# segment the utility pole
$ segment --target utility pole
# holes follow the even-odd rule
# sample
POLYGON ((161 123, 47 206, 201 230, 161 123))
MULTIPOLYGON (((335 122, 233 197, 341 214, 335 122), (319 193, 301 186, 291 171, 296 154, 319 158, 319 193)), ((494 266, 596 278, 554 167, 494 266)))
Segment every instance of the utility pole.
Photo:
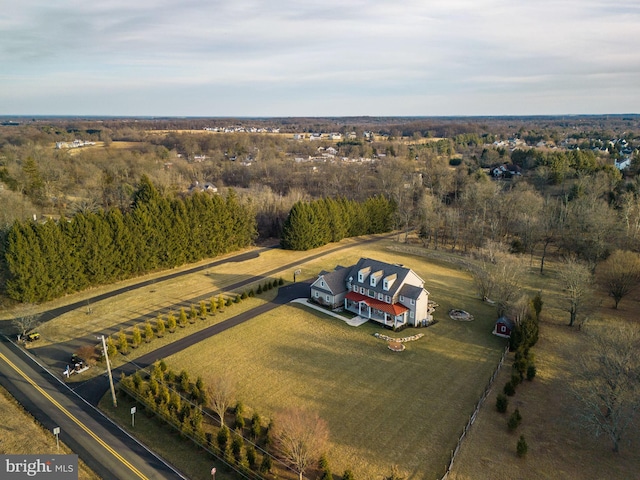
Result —
POLYGON ((108 374, 114 407, 117 407, 117 402, 112 375, 109 358, 108 359, 108 354, 105 340, 104 335, 101 335, 102 344, 107 367, 108 374))

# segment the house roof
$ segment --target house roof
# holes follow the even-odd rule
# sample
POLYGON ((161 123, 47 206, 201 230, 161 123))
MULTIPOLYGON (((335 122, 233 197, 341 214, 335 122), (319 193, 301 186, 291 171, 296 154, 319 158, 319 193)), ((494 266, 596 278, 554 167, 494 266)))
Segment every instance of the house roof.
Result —
MULTIPOLYGON (((411 271, 410 269, 400 265, 387 263, 367 258, 361 258, 356 265, 352 267, 345 278, 350 279, 353 284, 362 286, 368 288, 373 288, 375 291, 384 293, 392 296, 396 294, 411 271), (384 271, 380 278, 384 279, 395 275, 396 277, 389 289, 390 290, 383 290, 383 286, 384 282, 378 282, 375 287, 371 287, 368 274, 380 271, 384 271), (358 282, 358 273, 363 269, 367 275, 363 282, 358 282)), ((421 284, 425 283, 418 277, 421 284)))
POLYGON ((396 316, 401 314, 409 310, 408 308, 400 304, 388 304, 382 301, 374 299, 358 293, 354 292, 349 292, 346 296, 347 299, 358 302, 364 302, 372 308, 380 310, 392 315, 396 316))
MULTIPOLYGON (((331 272, 322 271, 319 275, 324 281, 327 286, 324 290, 326 290, 333 294, 337 294, 345 291, 345 281, 346 275, 349 269, 342 266, 337 266, 335 270, 331 272)), ((316 287, 322 289, 317 284, 316 287)))
POLYGON ((405 297, 409 298, 416 299, 420 296, 424 289, 417 286, 406 284, 404 285, 403 285, 399 292, 399 294, 405 297))
POLYGON ((514 322, 512 320, 505 316, 502 316, 496 320, 496 324, 504 324, 508 326, 511 330, 515 326, 514 322))

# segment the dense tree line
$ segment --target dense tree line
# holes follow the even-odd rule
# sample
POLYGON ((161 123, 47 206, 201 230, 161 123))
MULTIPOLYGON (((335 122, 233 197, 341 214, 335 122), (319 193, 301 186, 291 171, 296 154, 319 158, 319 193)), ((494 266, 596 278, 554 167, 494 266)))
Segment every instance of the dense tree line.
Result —
POLYGON ((395 203, 382 196, 376 196, 368 199, 364 202, 351 201, 344 198, 336 199, 326 198, 309 202, 301 201, 294 204, 283 226, 281 240, 281 246, 286 249, 295 250, 307 250, 354 236, 387 232, 392 229, 396 207, 395 203))
POLYGON ((12 298, 25 302, 39 302, 56 298, 68 293, 142 274, 153 270, 169 268, 215 256, 247 246, 255 240, 255 215, 250 205, 242 204, 231 189, 225 196, 196 193, 183 199, 161 196, 148 178, 144 176, 134 196, 134 203, 130 210, 124 213, 115 208, 104 211, 79 213, 68 219, 39 223, 31 221, 15 222, 6 233, 4 249, 7 294, 12 298))

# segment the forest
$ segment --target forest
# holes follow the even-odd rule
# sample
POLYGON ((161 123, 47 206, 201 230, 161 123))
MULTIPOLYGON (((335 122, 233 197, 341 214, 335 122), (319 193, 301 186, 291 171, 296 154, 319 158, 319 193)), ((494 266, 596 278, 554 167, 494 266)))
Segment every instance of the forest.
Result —
POLYGON ((7 296, 25 301, 43 301, 83 287, 215 255, 271 237, 289 246, 291 224, 304 209, 320 217, 312 223, 334 228, 311 236, 326 243, 346 236, 395 229, 406 233, 417 232, 425 247, 466 252, 477 251, 490 241, 507 245, 511 252, 540 254, 542 270, 547 252, 575 256, 593 269, 616 250, 638 251, 640 231, 640 116, 620 116, 431 118, 179 119, 15 118, 0 124, 0 233, 2 237, 2 291, 7 296), (33 293, 33 286, 16 283, 10 269, 42 269, 8 253, 7 245, 47 238, 38 248, 57 248, 59 265, 55 274, 42 271, 54 293, 33 293), (375 225, 352 227, 359 214, 344 213, 355 205, 371 214, 374 203, 385 212, 375 225), (112 264, 97 267, 93 250, 111 252, 112 264), (104 241, 103 233, 121 228, 121 245, 104 241), (70 258, 61 233, 82 252, 70 258), (294 140, 294 133, 317 133, 318 140, 294 140), (87 142, 86 146, 68 148, 73 140, 87 142), (350 226, 336 223, 337 218, 350 219, 350 226), (338 141, 323 135, 335 132, 338 141), (73 279, 68 285, 59 278, 73 279))

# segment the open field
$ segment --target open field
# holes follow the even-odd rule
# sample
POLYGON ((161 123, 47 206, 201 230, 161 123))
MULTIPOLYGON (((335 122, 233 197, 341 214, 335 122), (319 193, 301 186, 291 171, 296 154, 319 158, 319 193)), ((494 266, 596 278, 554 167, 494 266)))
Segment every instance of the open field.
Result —
MULTIPOLYGON (((67 446, 61 443, 59 453, 57 449, 55 437, 38 423, 22 408, 4 388, 0 387, 0 454, 69 454, 73 453, 67 446)), ((87 467, 80 459, 78 476, 79 480, 100 480, 98 476, 87 467)))
POLYGON ((435 316, 439 322, 435 326, 419 330, 426 337, 407 344, 407 350, 398 354, 387 349, 386 343, 372 336, 375 331, 403 337, 418 331, 410 330, 395 334, 371 324, 355 328, 324 314, 299 306, 284 306, 203 342, 167 359, 168 366, 177 371, 185 368, 193 376, 201 375, 206 381, 213 372, 228 371, 236 378, 240 398, 246 406, 266 415, 292 404, 315 410, 328 422, 331 434, 330 463, 336 473, 352 468, 358 478, 379 478, 397 464, 410 479, 434 478, 443 472, 449 453, 497 363, 505 342, 490 334, 494 320, 493 309, 475 298, 471 280, 466 272, 427 261, 422 258, 390 251, 391 240, 372 246, 358 246, 303 265, 303 275, 333 268, 337 264, 350 265, 363 255, 409 266, 424 278, 433 300, 441 304, 435 316), (473 322, 457 322, 448 318, 447 311, 455 307, 470 311, 477 319, 473 322))

